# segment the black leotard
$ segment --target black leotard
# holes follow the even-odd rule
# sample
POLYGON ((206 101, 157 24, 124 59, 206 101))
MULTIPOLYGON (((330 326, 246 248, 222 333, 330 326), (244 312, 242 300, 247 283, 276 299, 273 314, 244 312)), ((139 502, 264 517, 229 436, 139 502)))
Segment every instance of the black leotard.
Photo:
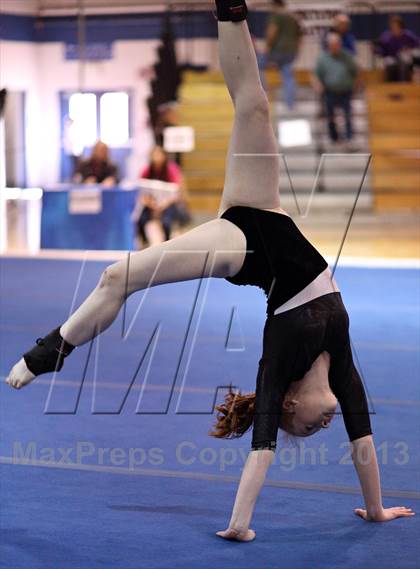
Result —
POLYGON ((235 284, 250 284, 262 287, 267 293, 269 308, 264 330, 262 357, 260 361, 257 380, 252 442, 252 449, 269 448, 275 450, 283 399, 292 381, 300 381, 323 350, 330 354, 329 384, 340 404, 348 436, 352 441, 371 433, 369 411, 363 384, 353 362, 349 333, 349 319, 339 292, 330 293, 274 316, 274 310, 305 287, 328 266, 323 258, 303 236, 290 218, 285 215, 242 207, 235 207, 226 211, 222 217, 234 223, 245 233, 248 248, 255 252, 247 254, 241 270, 229 281, 235 284), (271 294, 267 292, 274 278, 271 294))
POLYGON ((239 285, 254 285, 262 288, 268 297, 267 308, 267 313, 272 314, 274 310, 301 291, 328 267, 328 263, 303 235, 289 216, 273 212, 246 207, 236 206, 225 211, 221 217, 230 221, 240 228, 246 237, 247 245, 247 253, 242 267, 236 275, 227 279, 231 283, 239 285))

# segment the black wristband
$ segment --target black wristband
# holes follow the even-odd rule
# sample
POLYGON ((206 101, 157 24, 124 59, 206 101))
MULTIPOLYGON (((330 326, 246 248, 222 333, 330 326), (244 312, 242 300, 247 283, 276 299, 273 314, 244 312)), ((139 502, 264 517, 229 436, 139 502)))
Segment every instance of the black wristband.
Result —
POLYGON ((224 21, 239 22, 245 20, 247 17, 248 11, 247 6, 245 0, 216 0, 217 14, 217 19, 222 22, 224 21))
POLYGON ((251 446, 251 450, 270 450, 274 452, 275 452, 276 448, 276 441, 264 441, 264 442, 252 444, 251 446))

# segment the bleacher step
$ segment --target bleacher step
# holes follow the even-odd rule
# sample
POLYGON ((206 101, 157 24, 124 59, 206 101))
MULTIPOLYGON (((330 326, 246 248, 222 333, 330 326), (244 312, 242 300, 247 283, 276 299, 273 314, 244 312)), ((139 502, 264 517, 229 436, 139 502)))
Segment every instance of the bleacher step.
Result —
MULTIPOLYGON (((323 190, 334 195, 334 201, 347 200, 347 194, 352 195, 357 192, 369 152, 367 108, 363 95, 356 97, 353 102, 355 139, 354 145, 363 156, 347 152, 339 146, 332 146, 328 137, 325 117, 319 117, 320 101, 311 88, 300 85, 297 92, 297 99, 294 111, 288 112, 283 102, 271 102, 271 110, 273 125, 276 132, 280 121, 297 120, 308 120, 313 140, 310 145, 284 148, 279 147, 279 154, 285 153, 290 177, 297 195, 304 195, 311 191, 320 161, 322 158, 323 164, 319 181, 323 190), (321 158, 321 153, 328 154, 321 158)), ((193 152, 184 156, 184 168, 193 207, 217 207, 224 182, 226 157, 234 115, 234 110, 221 74, 216 72, 197 76, 189 75, 181 90, 182 102, 180 113, 182 124, 192 126, 196 133, 196 147, 193 152)), ((290 190, 290 181, 286 173, 285 166, 280 156, 281 175, 279 183, 286 193, 290 190)), ((271 86, 275 85, 276 78, 271 74, 271 86)), ((277 94, 279 90, 271 88, 270 95, 277 94)), ((368 194, 369 175, 365 182, 368 194)), ((344 122, 340 116, 339 121, 344 122)))

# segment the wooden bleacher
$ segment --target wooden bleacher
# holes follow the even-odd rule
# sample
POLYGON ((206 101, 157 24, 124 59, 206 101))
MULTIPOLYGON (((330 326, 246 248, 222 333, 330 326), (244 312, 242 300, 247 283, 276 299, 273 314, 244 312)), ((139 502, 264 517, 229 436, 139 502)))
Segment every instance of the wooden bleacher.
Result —
POLYGON ((195 128, 196 142, 196 149, 191 153, 185 154, 183 158, 183 168, 188 188, 190 208, 194 211, 217 211, 223 187, 224 179, 225 161, 233 119, 233 107, 221 74, 217 72, 196 73, 188 72, 183 74, 183 82, 180 94, 180 110, 179 114, 180 124, 186 124, 195 128))
MULTIPOLYGON (((392 207, 413 207, 416 203, 416 185, 418 191, 418 171, 414 154, 415 150, 419 148, 418 136, 419 132, 418 106, 419 86, 400 84, 396 86, 381 84, 382 73, 377 71, 363 73, 369 103, 370 143, 374 158, 372 168, 375 193, 375 207, 380 208, 392 207), (388 96, 397 90, 401 95, 402 99, 394 100, 388 96)), ((233 119, 233 108, 220 70, 203 73, 188 72, 184 73, 180 96, 180 124, 186 124, 194 127, 196 134, 196 147, 194 152, 184 155, 183 164, 187 182, 192 210, 217 211, 224 182, 225 161, 233 119)), ((267 70, 267 82, 273 93, 279 85, 279 73, 275 70, 267 70)), ((299 85, 308 85, 310 80, 310 71, 297 71, 296 76, 299 85)))
MULTIPOLYGON (((225 163, 232 125, 233 117, 233 108, 221 71, 209 71, 204 73, 188 72, 183 73, 183 81, 180 93, 180 110, 179 114, 180 124, 187 124, 195 129, 196 137, 196 147, 194 152, 184 155, 183 166, 188 188, 190 206, 192 210, 217 211, 224 183, 225 163)), ((279 73, 275 70, 267 70, 266 75, 268 86, 273 89, 279 86, 279 73)), ((311 79, 308 71, 298 71, 296 75, 297 83, 307 85, 311 79)))
POLYGON ((370 85, 367 89, 367 96, 370 139, 370 146, 372 154, 372 187, 375 209, 420 208, 420 105, 420 85, 396 83, 392 84, 386 84, 370 85))

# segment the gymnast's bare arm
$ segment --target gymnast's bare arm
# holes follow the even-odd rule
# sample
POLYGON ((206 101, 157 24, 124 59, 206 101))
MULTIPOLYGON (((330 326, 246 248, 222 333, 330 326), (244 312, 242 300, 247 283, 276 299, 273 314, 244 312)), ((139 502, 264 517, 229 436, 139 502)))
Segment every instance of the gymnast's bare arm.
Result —
POLYGON ((249 526, 257 498, 264 483, 267 471, 273 460, 275 453, 271 450, 254 450, 249 453, 248 458, 244 467, 237 493, 229 526, 226 530, 217 532, 217 535, 226 539, 231 539, 239 541, 250 541, 254 539, 256 534, 249 526))
MULTIPOLYGON (((257 450, 250 452, 241 477, 229 526, 226 530, 217 532, 217 535, 225 539, 241 541, 250 541, 256 538, 255 531, 249 528, 249 526, 257 498, 264 483, 267 471, 274 458, 274 452, 270 450, 257 450)), ((397 518, 415 516, 414 512, 409 508, 402 506, 387 508, 383 508, 379 471, 373 437, 369 435, 353 441, 352 446, 352 457, 360 482, 365 504, 365 509, 357 508, 353 511, 365 521, 380 522, 390 521, 397 518)))
POLYGON ((390 521, 397 518, 413 516, 416 514, 410 509, 403 506, 388 508, 384 508, 382 502, 382 497, 379 471, 375 446, 372 435, 368 435, 352 442, 352 457, 360 482, 365 504, 365 509, 359 508, 355 508, 355 514, 359 516, 366 521, 381 522, 390 521))

